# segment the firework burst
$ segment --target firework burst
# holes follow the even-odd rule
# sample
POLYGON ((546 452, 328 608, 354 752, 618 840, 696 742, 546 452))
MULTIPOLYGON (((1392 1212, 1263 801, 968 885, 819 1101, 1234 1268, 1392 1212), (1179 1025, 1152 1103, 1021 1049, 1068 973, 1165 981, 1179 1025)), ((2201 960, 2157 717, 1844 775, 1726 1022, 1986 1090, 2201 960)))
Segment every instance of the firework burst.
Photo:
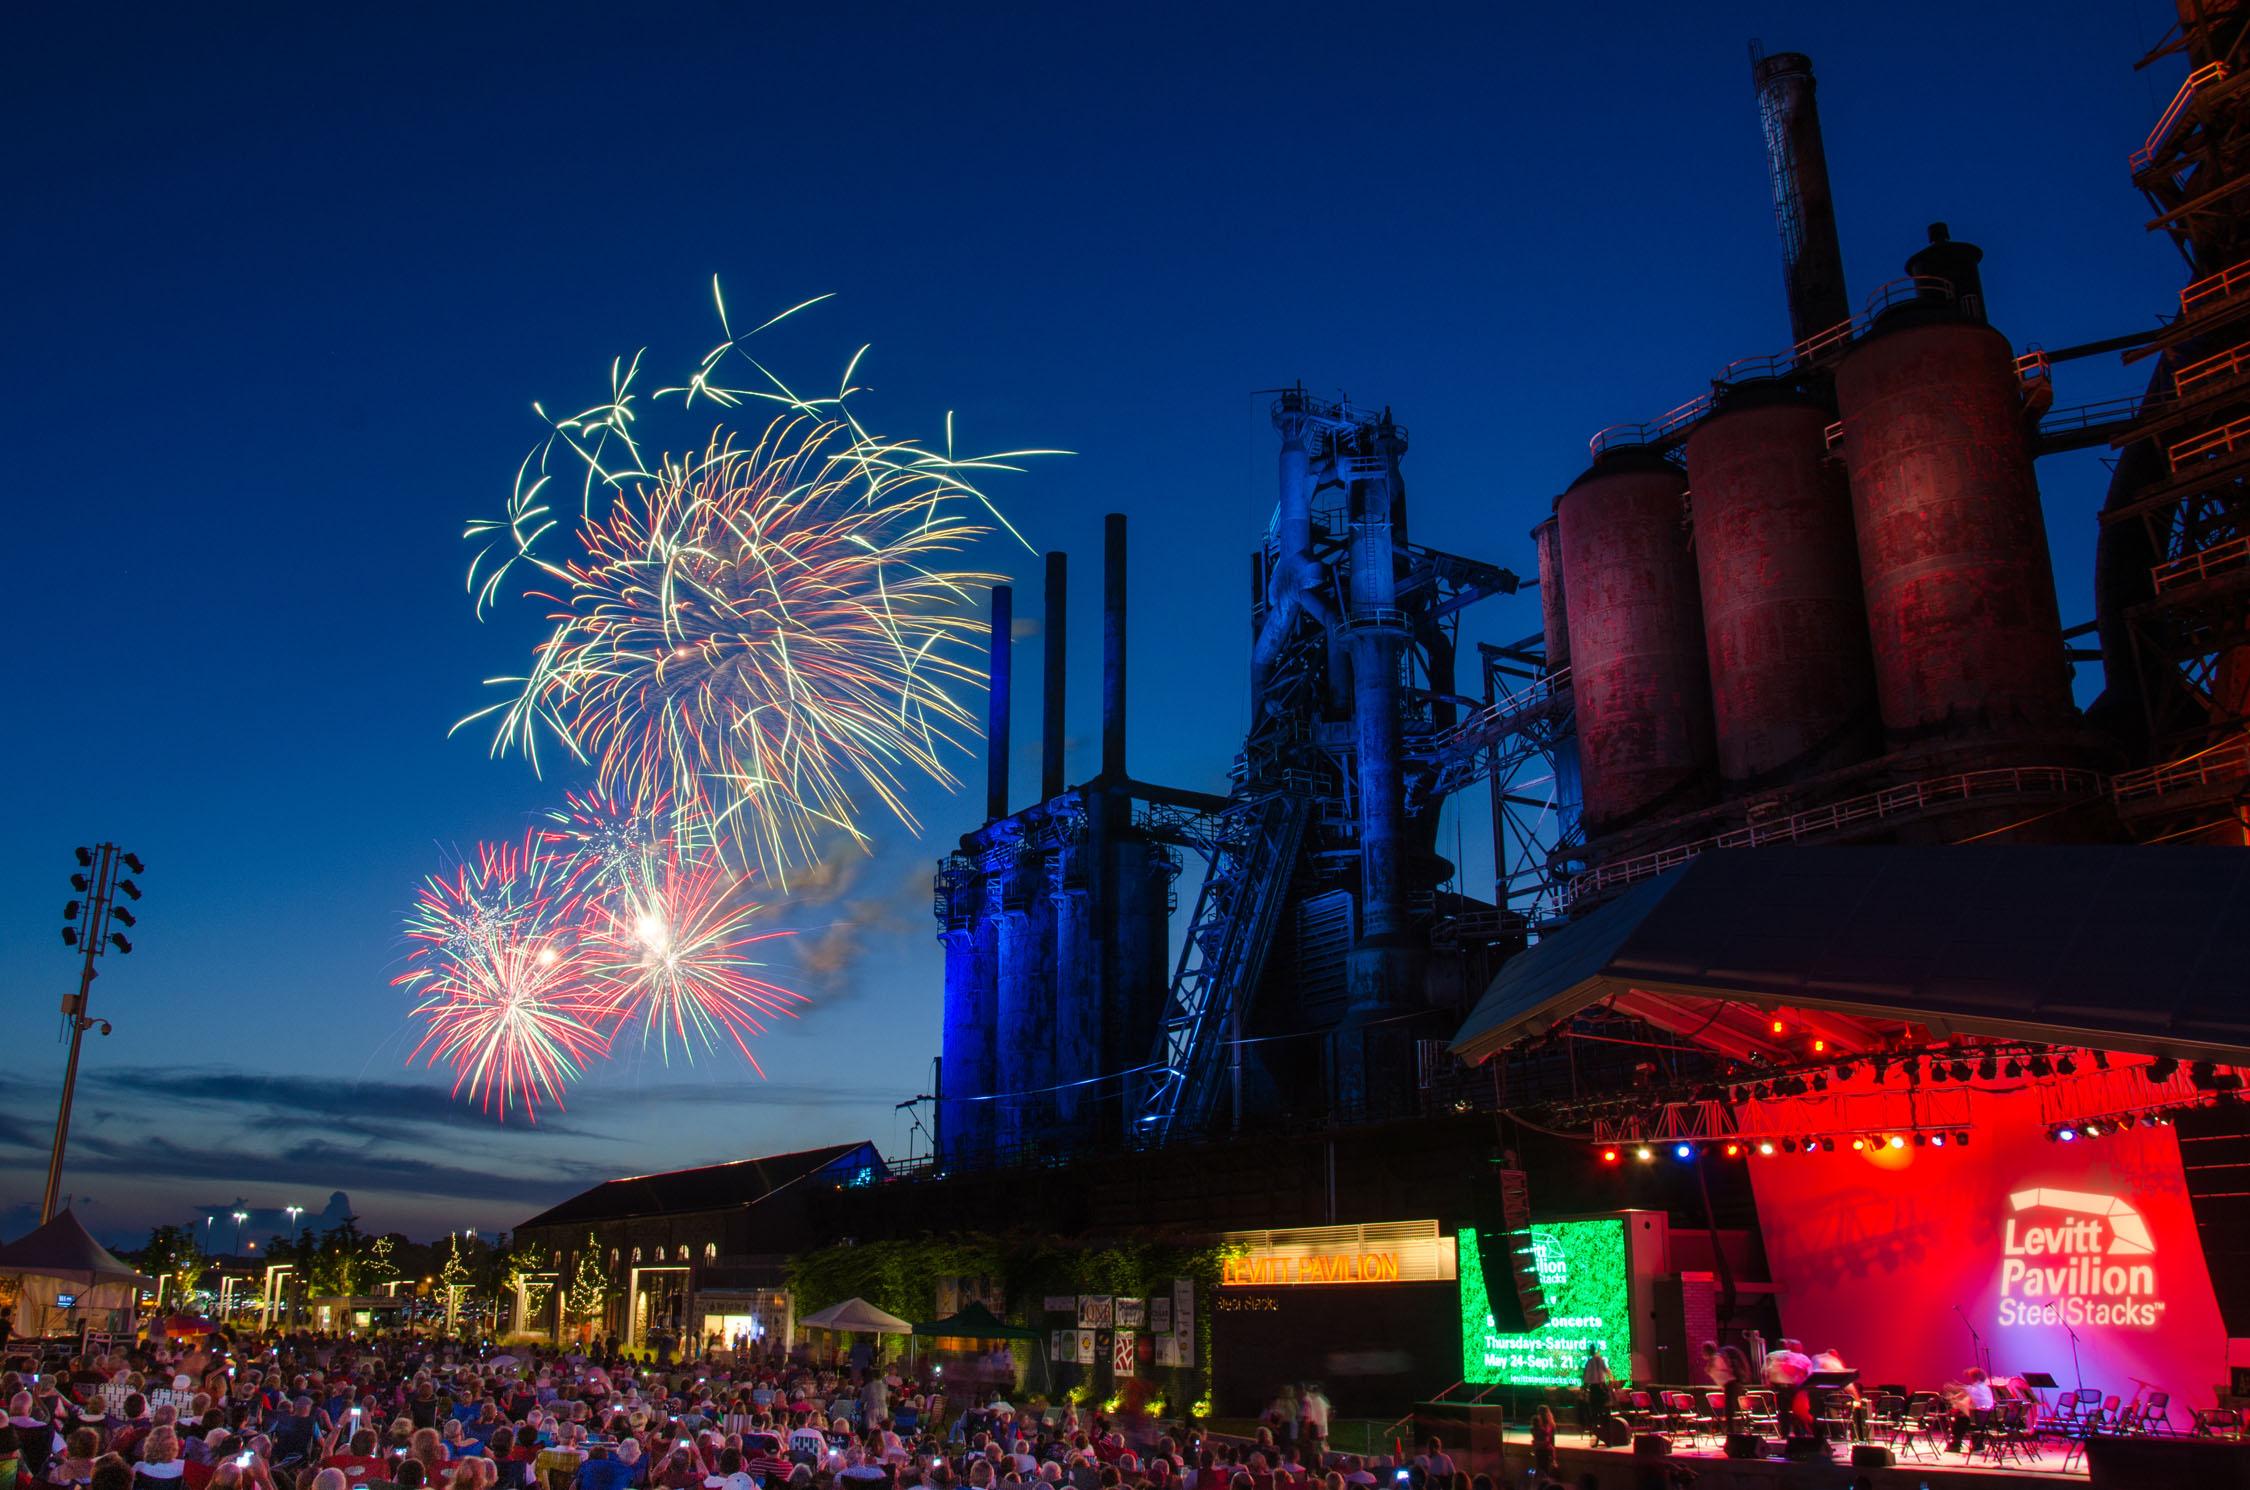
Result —
POLYGON ((760 907, 747 898, 748 883, 710 849, 681 851, 674 840, 644 860, 635 880, 592 903, 583 927, 589 977, 606 1019, 617 1034, 637 1025, 643 1049, 654 1043, 668 1062, 675 1043, 687 1058, 730 1042, 759 1075, 765 1074, 748 1040, 765 1032, 771 1020, 795 1016, 803 996, 760 976, 757 945, 790 933, 754 929, 760 907))
POLYGON ((485 845, 452 876, 426 879, 408 921, 408 967, 393 981, 420 997, 413 1015, 427 1026, 409 1060, 452 1068, 454 1095, 476 1102, 502 1119, 516 1106, 535 1122, 540 1100, 562 1104, 563 1088, 609 1047, 600 1025, 605 1007, 588 986, 581 958, 580 905, 569 893, 566 869, 549 835, 533 831, 517 845, 485 845))
POLYGON ((550 631, 498 715, 495 751, 520 748, 536 760, 535 734, 542 725, 597 769, 599 790, 646 813, 669 800, 674 838, 730 845, 777 880, 811 860, 830 831, 865 842, 858 815, 869 797, 910 827, 918 827, 905 796, 911 777, 958 785, 947 757, 976 733, 973 714, 954 694, 977 685, 975 601, 992 577, 947 570, 947 561, 986 531, 954 513, 942 488, 909 493, 896 481, 871 500, 861 452, 843 425, 802 415, 776 420, 752 448, 717 442, 693 459, 663 462, 650 481, 614 494, 606 511, 578 525, 578 555, 540 571, 559 582, 529 592, 549 604, 550 631))

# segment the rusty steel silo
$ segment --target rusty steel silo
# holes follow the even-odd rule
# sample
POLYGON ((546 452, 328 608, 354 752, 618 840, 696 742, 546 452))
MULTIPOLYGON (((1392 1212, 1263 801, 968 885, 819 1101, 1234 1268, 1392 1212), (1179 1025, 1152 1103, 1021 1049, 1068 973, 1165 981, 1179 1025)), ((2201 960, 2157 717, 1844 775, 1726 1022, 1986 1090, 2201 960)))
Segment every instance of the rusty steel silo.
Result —
POLYGON ((1744 787, 1848 764, 1871 755, 1880 735, 1849 488, 1841 464, 1829 458, 1825 431, 1833 418, 1823 404, 1790 388, 1751 382, 1721 391, 1720 411, 1697 426, 1686 443, 1687 476, 1693 492, 1695 558, 1710 675, 1717 761, 1724 784, 1744 787))
POLYGON ((1605 452, 1560 498, 1557 515, 1587 831, 1597 837, 1654 815, 1702 806, 1712 795, 1713 742, 1708 680, 1695 562, 1689 548, 1683 501, 1687 483, 1679 469, 1644 447, 1605 452))

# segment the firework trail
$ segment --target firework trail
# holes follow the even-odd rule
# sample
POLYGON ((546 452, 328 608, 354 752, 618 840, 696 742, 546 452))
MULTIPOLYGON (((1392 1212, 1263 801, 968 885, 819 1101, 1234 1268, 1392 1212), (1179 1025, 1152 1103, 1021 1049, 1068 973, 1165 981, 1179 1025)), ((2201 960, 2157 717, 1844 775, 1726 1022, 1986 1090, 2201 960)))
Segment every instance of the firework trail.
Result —
POLYGON ((562 1104, 563 1088, 609 1047, 599 1024, 605 1009, 584 978, 578 904, 569 894, 565 862, 556 856, 551 836, 534 830, 517 845, 485 845, 451 877, 427 878, 408 917, 408 968, 393 981, 420 997, 413 1015, 428 1025, 408 1061, 451 1067, 454 1091, 504 1120, 514 1106, 535 1122, 540 1100, 562 1104))

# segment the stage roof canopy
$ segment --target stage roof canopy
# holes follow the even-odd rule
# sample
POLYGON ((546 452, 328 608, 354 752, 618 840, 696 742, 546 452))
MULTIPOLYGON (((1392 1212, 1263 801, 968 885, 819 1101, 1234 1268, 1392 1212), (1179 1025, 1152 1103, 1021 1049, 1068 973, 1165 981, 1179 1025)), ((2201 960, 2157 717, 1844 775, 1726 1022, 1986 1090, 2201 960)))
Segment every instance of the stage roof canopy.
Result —
POLYGON ((1509 961, 1476 1004, 1451 1048, 1472 1062, 1554 1028, 1597 1001, 1737 1059, 1789 1057, 1770 1027, 1776 1011, 1789 1011, 1792 1034, 1827 1034, 1842 1049, 1867 1049, 1915 1030, 2250 1064, 2250 852, 2224 847, 1978 845, 1805 847, 1716 850, 1632 889, 1509 961))
POLYGON ((36 1229, 0 1249, 0 1274, 53 1278, 88 1288, 108 1284, 151 1286, 153 1281, 97 1243, 70 1210, 64 1210, 36 1229))

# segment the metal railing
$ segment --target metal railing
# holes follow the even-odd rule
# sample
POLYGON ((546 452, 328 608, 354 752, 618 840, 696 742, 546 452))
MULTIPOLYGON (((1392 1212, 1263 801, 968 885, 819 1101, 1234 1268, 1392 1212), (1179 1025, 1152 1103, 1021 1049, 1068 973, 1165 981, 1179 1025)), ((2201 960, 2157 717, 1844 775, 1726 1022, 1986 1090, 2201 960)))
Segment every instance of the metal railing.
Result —
POLYGON ((2246 285, 2250 285, 2250 260, 2246 260, 2184 286, 2179 293, 2182 316, 2192 313, 2201 306, 2230 299, 2246 285))
POLYGON ((2121 425, 2137 420, 2142 413, 2143 401, 2135 394, 2051 411, 2039 421, 2039 434, 2049 437, 2065 433, 2108 425, 2121 425))
POLYGON ((2183 397, 2199 385, 2235 375, 2250 367, 2250 344, 2241 344, 2181 367, 2174 373, 2173 382, 2176 394, 2183 397))
POLYGON ((2250 565, 2250 534, 2245 534, 2152 566, 2151 575, 2155 590, 2161 593, 2173 588, 2199 583, 2250 565))
POLYGON ((2170 103, 2149 134, 2143 147, 2131 156, 2131 174, 2138 175, 2153 165, 2157 155, 2198 93, 2204 88, 2224 80, 2228 74, 2223 61, 2214 61, 2192 71, 2178 89, 2170 103))
POLYGON ((1794 843, 1835 833, 1861 824, 1922 814, 1933 808, 1980 801, 2038 796, 2101 796, 2105 784, 2099 773, 2074 767, 2044 766, 1973 770, 1896 785, 1778 819, 1756 822, 1702 839, 1602 865, 1572 878, 1563 895, 1566 909, 1598 895, 1671 870, 1710 850, 1794 843))
POLYGON ((2175 474, 2186 461, 2229 454, 2250 443, 2250 416, 2244 416, 2228 423, 2189 437, 2171 446, 2167 451, 2167 463, 2175 474))
MULTIPOLYGON (((1715 388, 1740 381, 1783 377, 1816 359, 1820 355, 1865 333, 1879 317, 1896 307, 1914 301, 1956 303, 1954 284, 1940 276, 1905 276, 1882 285, 1870 294, 1857 314, 1800 341, 1784 352, 1744 356, 1726 364, 1712 381, 1715 388)), ((1651 421, 1611 425, 1596 432, 1589 440, 1590 456, 1597 458, 1609 449, 1665 444, 1713 410, 1713 394, 1707 393, 1682 404, 1651 421)), ((2035 353, 2040 365, 2045 365, 2045 353, 2035 353)))
POLYGON ((2112 796, 2121 803, 2153 799, 2195 788, 2250 777, 2250 733, 2246 733, 2180 759, 2116 775, 2112 780, 2112 796))

